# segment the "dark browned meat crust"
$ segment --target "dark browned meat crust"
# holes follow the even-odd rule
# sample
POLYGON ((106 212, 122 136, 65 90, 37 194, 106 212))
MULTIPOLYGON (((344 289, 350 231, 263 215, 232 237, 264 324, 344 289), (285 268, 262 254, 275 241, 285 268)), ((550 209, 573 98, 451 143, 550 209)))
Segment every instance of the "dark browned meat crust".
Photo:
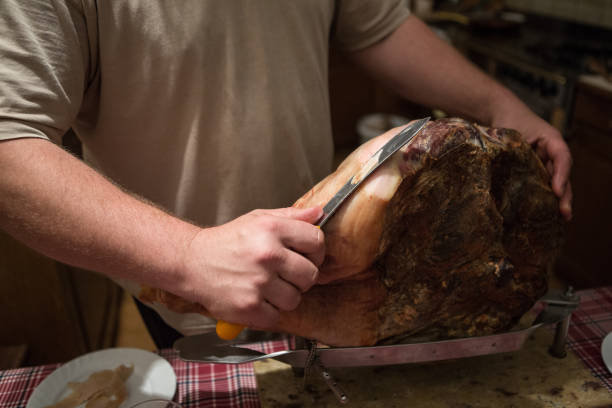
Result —
MULTIPOLYGON (((321 282, 305 294, 299 307, 294 311, 282 314, 276 330, 316 339, 330 345, 345 346, 364 346, 408 335, 446 338, 483 335, 508 330, 547 290, 547 270, 561 244, 563 228, 557 200, 549 185, 549 176, 539 159, 516 131, 481 127, 458 119, 444 119, 429 123, 402 153, 402 158, 384 166, 399 166, 400 181, 389 200, 369 194, 361 187, 325 228, 327 255, 320 272, 321 282)), ((294 205, 300 207, 325 204, 358 168, 364 155, 352 154, 339 169, 316 186, 294 205)), ((206 312, 200 307, 155 289, 143 288, 143 298, 166 304, 177 312, 206 312)))

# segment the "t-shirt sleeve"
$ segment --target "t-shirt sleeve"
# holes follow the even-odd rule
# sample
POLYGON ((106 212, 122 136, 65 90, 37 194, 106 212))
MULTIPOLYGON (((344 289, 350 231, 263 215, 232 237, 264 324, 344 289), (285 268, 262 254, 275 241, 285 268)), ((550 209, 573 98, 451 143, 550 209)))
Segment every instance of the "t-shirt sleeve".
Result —
POLYGON ((85 23, 79 0, 1 0, 0 8, 0 140, 30 137, 49 139, 58 144, 78 113, 86 84, 89 65, 89 48, 85 23))
POLYGON ((355 51, 365 48, 382 40, 393 32, 408 16, 410 12, 406 5, 405 0, 336 0, 337 4, 335 26, 332 35, 332 46, 343 51, 355 51))

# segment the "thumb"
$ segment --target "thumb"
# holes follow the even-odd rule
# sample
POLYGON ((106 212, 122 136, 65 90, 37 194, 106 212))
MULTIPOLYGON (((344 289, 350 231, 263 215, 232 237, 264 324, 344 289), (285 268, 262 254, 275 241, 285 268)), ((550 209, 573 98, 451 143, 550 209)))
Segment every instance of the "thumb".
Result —
POLYGON ((300 208, 290 207, 271 210, 268 214, 302 221, 312 224, 316 223, 323 215, 323 211, 321 206, 316 206, 314 207, 304 208, 300 208))

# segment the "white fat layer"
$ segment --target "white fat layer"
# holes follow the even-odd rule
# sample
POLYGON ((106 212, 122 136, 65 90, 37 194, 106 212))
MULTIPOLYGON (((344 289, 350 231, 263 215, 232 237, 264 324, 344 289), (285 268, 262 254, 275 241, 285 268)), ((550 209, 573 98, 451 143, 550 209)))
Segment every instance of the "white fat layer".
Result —
POLYGON ((361 168, 359 172, 353 177, 352 182, 354 184, 358 183, 369 174, 371 170, 375 168, 379 161, 379 158, 382 153, 380 150, 375 155, 370 158, 361 168))
POLYGON ((362 190, 369 196, 379 198, 385 201, 389 201, 393 197, 403 178, 399 169, 398 160, 401 160, 401 154, 394 154, 392 157, 372 174, 365 183, 362 190))

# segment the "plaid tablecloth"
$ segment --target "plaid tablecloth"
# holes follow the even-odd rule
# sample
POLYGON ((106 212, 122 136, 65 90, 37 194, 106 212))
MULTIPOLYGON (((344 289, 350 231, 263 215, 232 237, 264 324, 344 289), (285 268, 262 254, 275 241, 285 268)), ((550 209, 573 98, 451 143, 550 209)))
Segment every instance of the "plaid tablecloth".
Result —
MULTIPOLYGON (((230 365, 188 363, 180 360, 172 350, 162 350, 160 355, 168 360, 176 372, 178 385, 176 398, 185 408, 200 407, 233 408, 233 407, 256 408, 260 406, 257 392, 256 379, 252 364, 230 365)), ((612 375, 607 370, 601 357, 600 347, 603 339, 607 333, 612 332, 612 287, 577 292, 581 297, 580 307, 574 312, 569 330, 568 348, 576 354, 602 383, 612 392, 612 375)), ((32 392, 59 364, 0 371, 0 408, 24 408, 32 392)), ((270 352, 286 349, 289 344, 285 341, 263 343, 261 351, 270 352)))
MULTIPOLYGON (((174 350, 166 349, 158 353, 171 363, 177 377, 177 392, 174 400, 180 403, 185 408, 205 407, 226 408, 260 408, 254 369, 252 364, 231 365, 190 363, 180 360, 174 350)), ((21 408, 25 407, 30 396, 36 387, 61 364, 51 364, 42 366, 30 367, 0 371, 0 408, 21 408)), ((275 341, 263 344, 259 347, 252 347, 267 353, 288 349, 288 341, 275 341)))
POLYGON ((612 392, 612 375, 607 369, 601 356, 601 345, 604 337, 612 331, 612 287, 579 291, 580 298, 580 307, 572 314, 567 347, 574 352, 600 381, 612 392))
MULTIPOLYGON (((231 408, 235 407, 254 408, 260 407, 254 369, 251 363, 238 365, 220 364, 201 364, 182 361, 178 358, 177 353, 171 350, 162 350, 161 355, 168 360, 174 369, 177 376, 177 396, 175 400, 185 407, 202 407, 231 408)), ((287 341, 266 342, 259 347, 253 347, 262 352, 268 353, 288 349, 289 345, 287 341)))

